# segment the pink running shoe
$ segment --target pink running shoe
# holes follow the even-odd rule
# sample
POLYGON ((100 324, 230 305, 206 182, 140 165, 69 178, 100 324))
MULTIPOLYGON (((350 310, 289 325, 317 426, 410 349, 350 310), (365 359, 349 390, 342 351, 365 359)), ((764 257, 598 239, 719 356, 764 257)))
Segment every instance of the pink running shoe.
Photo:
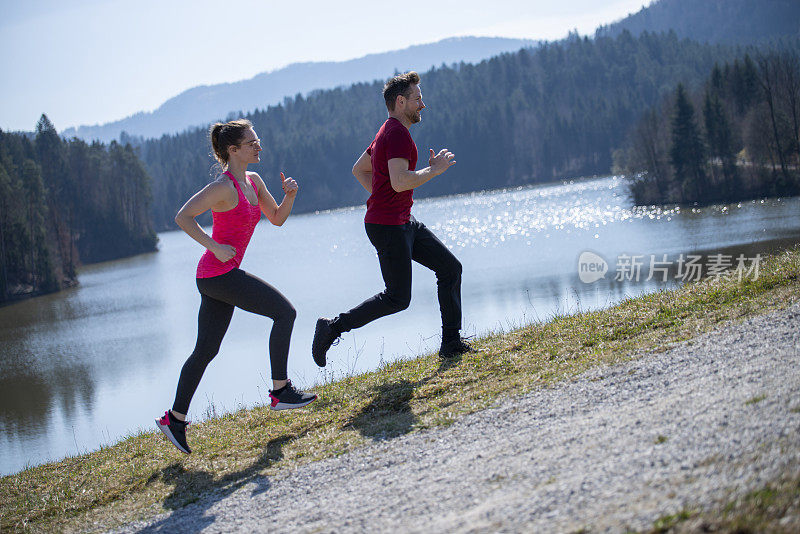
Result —
POLYGON ((186 439, 185 429, 192 422, 188 421, 184 422, 177 420, 168 409, 161 418, 155 420, 157 426, 161 431, 172 443, 178 450, 186 454, 190 454, 191 450, 188 445, 186 439))

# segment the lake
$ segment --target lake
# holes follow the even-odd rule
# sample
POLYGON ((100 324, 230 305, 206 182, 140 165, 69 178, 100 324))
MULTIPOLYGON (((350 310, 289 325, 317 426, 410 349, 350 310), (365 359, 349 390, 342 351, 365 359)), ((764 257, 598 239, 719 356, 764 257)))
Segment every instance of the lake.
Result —
MULTIPOLYGON (((478 335, 510 329, 559 314, 608 306, 626 297, 673 286, 685 279, 682 261, 696 255, 706 262, 745 262, 752 276, 755 256, 800 242, 800 198, 771 199, 700 208, 631 208, 624 179, 610 177, 416 201, 412 214, 432 229, 463 263, 464 335, 478 335), (577 265, 584 252, 608 266, 605 276, 592 283, 583 282, 577 265)), ((193 276, 202 248, 182 232, 160 233, 159 252, 81 268, 77 287, 0 308, 0 473, 8 474, 36 464, 100 448, 140 429, 155 430, 153 420, 172 404, 180 368, 194 347, 199 296, 193 276)), ((289 377, 301 387, 376 367, 382 362, 438 350, 440 325, 434 274, 415 264, 411 308, 345 335, 329 353, 328 366, 323 372, 312 362, 310 347, 316 318, 345 311, 383 289, 376 255, 363 230, 363 206, 292 217, 280 229, 263 220, 257 228, 241 267, 270 282, 289 298, 298 311, 289 359, 289 377)), ((267 349, 270 320, 237 310, 217 358, 209 366, 191 405, 190 417, 198 421, 212 414, 266 402, 270 383, 267 349)))

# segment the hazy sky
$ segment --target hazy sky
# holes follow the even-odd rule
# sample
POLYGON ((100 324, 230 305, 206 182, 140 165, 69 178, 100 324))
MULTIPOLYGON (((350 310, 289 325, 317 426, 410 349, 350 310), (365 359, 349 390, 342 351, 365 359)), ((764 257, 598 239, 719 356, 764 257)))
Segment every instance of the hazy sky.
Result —
POLYGON ((576 28, 580 34, 591 34, 598 25, 615 21, 651 3, 647 0, 426 0, 419 2, 350 1, 324 2, 317 0, 281 1, 234 0, 230 2, 199 0, 32 0, 24 1, 0 0, 0 70, 4 83, 0 84, 0 128, 7 130, 32 130, 41 113, 46 112, 59 130, 76 125, 109 122, 140 111, 151 111, 169 98, 192 86, 241 80, 298 61, 344 60, 455 36, 474 35, 556 40, 576 28))

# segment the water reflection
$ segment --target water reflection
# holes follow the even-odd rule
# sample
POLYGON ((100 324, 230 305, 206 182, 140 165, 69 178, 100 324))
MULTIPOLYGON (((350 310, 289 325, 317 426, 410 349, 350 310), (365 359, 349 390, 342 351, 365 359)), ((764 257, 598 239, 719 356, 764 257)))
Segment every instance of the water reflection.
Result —
MULTIPOLYGON (((27 465, 95 448, 152 423, 152 418, 171 404, 180 367, 194 346, 199 299, 193 278, 200 247, 179 231, 160 234, 161 252, 83 268, 78 288, 0 308, 0 474, 16 471, 27 465)), ((417 201, 413 213, 451 247, 464 265, 463 299, 466 334, 508 329, 559 314, 608 306, 627 297, 677 284, 677 265, 670 266, 667 283, 646 279, 646 268, 639 280, 616 280, 614 263, 621 254, 669 256, 722 254, 751 256, 800 242, 800 199, 770 200, 698 209, 670 207, 630 208, 623 181, 614 177, 580 182, 417 201), (607 260, 610 272, 591 285, 579 281, 577 266, 578 256, 589 249, 607 260)), ((380 362, 438 349, 440 326, 434 274, 416 265, 413 269, 412 306, 405 312, 379 320, 348 335, 329 354, 328 375, 321 374, 311 360, 309 349, 316 317, 341 312, 383 288, 376 258, 363 231, 363 207, 290 218, 281 229, 260 223, 242 266, 273 284, 291 300, 298 312, 289 359, 289 375, 303 387, 325 378, 375 368, 380 362)), ((191 418, 200 419, 210 410, 228 410, 265 401, 269 380, 266 333, 270 321, 237 310, 218 357, 210 364, 190 409, 191 418)))
POLYGON ((21 372, 17 374, 3 374, 0 378, 0 388, 3 392, 3 403, 0 412, 0 430, 7 438, 14 439, 35 437, 52 424, 51 419, 52 413, 57 412, 69 419, 91 408, 94 400, 95 387, 90 368, 86 366, 76 366, 71 368, 60 367, 44 373, 37 374, 21 372))
POLYGON ((81 353, 69 340, 76 330, 75 323, 85 311, 81 306, 73 306, 67 298, 63 299, 51 295, 19 303, 13 306, 13 321, 3 321, 0 327, 0 339, 2 343, 2 357, 0 363, 0 434, 14 438, 19 434, 36 435, 51 424, 50 417, 56 408, 69 417, 74 417, 76 405, 90 405, 94 390, 94 378, 86 362, 81 361, 81 353))

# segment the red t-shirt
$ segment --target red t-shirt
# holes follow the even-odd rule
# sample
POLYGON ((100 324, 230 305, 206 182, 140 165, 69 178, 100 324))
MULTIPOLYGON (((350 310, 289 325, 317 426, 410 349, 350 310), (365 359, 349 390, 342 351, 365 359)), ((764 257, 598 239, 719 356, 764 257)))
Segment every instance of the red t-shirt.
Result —
POLYGON ((409 170, 414 170, 417 162, 417 148, 407 128, 397 119, 390 117, 385 121, 367 150, 371 158, 372 170, 372 192, 367 202, 367 210, 364 222, 388 225, 401 225, 407 223, 410 218, 410 210, 413 203, 413 190, 398 192, 392 188, 389 175, 388 160, 395 158, 403 158, 409 160, 409 170))

